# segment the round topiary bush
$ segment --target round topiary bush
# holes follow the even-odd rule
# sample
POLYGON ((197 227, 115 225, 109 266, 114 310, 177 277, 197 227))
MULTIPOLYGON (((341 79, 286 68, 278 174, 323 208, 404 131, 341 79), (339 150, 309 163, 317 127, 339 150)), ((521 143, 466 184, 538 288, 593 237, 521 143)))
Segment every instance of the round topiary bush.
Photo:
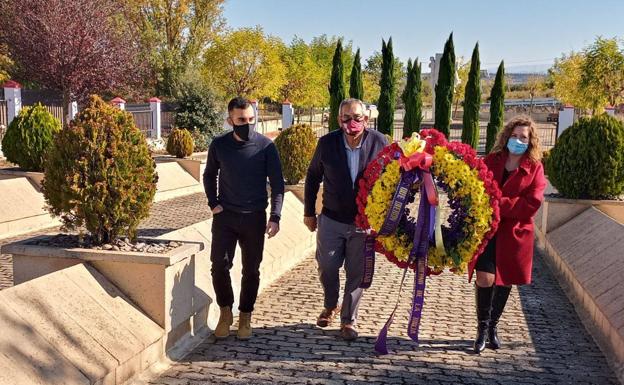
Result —
POLYGON ((193 139, 189 131, 185 129, 174 128, 171 133, 168 139, 166 149, 169 154, 175 156, 179 158, 183 158, 192 154, 194 147, 193 139))
POLYGON ((21 168, 27 171, 42 171, 44 167, 45 157, 47 152, 52 145, 54 137, 61 129, 61 123, 44 107, 39 103, 34 106, 22 109, 17 117, 10 124, 2 141, 2 149, 4 154, 8 161, 17 164, 21 168))
POLYGON ((298 183, 305 175, 315 150, 317 139, 314 132, 309 125, 305 124, 292 126, 282 131, 275 140, 276 145, 282 165, 283 173, 287 184, 293 185, 298 183))
POLYGON ((149 153, 145 138, 135 124, 131 114, 110 105, 96 96, 91 96, 87 106, 58 134, 48 155, 43 184, 44 196, 50 212, 60 217, 68 230, 85 229, 89 232, 94 243, 109 243, 122 236, 135 238, 137 226, 142 219, 147 217, 156 189, 157 176, 154 162, 149 153))
POLYGON ((552 184, 563 196, 576 199, 602 199, 616 197, 624 191, 624 124, 615 118, 605 114, 589 118, 582 118, 570 127, 565 130, 550 153, 546 163, 547 173, 552 184))

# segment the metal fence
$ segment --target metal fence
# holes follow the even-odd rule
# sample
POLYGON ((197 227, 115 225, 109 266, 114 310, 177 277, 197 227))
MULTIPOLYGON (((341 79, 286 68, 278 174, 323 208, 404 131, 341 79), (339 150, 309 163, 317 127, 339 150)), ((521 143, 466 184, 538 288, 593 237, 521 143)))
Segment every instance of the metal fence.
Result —
POLYGON ((174 118, 175 114, 174 111, 161 111, 161 135, 166 136, 168 136, 174 126, 175 122, 174 118))
MULTIPOLYGON (((316 131, 318 132, 317 135, 322 136, 322 132, 327 132, 328 123, 329 109, 314 108, 316 109, 295 109, 295 114, 293 118, 292 124, 306 124, 310 126, 316 131)), ((282 127, 282 121, 281 106, 278 107, 274 105, 263 105, 258 110, 258 132, 265 134, 278 132, 282 127)))
MULTIPOLYGON (((62 106, 58 105, 46 105, 42 104, 42 106, 56 118, 61 122, 61 126, 63 126, 65 121, 64 117, 63 108, 62 106)), ((34 105, 30 105, 26 106, 26 105, 23 107, 31 107, 34 105)))
MULTIPOLYGON (((545 150, 551 149, 555 145, 557 137, 557 125, 553 123, 536 123, 537 127, 537 132, 540 142, 541 147, 545 150)), ((487 125, 482 122, 479 131, 479 140, 477 150, 478 153, 483 154, 485 153, 485 149, 487 130, 487 125)), ((462 129, 461 124, 455 124, 451 126, 449 141, 461 141, 461 133, 462 129)), ((403 121, 395 121, 395 128, 393 134, 393 140, 397 141, 402 139, 403 135, 403 121)), ((431 124, 422 124, 421 128, 431 127, 431 124)))
MULTIPOLYGON (((152 112, 150 109, 150 105, 144 103, 142 104, 129 104, 125 106, 126 111, 130 112, 132 115, 136 125, 142 133, 148 137, 152 134, 152 112)), ((161 117, 161 135, 168 136, 171 130, 174 126, 174 111, 161 111, 160 115, 161 117)))
POLYGON ((152 128, 152 114, 150 110, 146 111, 132 111, 133 118, 136 125, 139 129, 146 137, 150 137, 151 132, 152 128))

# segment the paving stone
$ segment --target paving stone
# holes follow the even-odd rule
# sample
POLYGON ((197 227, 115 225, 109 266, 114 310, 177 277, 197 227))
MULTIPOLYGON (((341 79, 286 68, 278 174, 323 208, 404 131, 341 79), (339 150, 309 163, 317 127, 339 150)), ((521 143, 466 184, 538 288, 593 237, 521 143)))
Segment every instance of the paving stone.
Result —
MULTIPOLYGON (((234 346, 245 347, 258 352, 237 353, 234 361, 241 359, 240 365, 250 365, 263 374, 255 377, 253 371, 236 370, 231 375, 255 384, 254 377, 261 384, 269 375, 278 383, 296 383, 304 379, 310 384, 363 384, 375 383, 392 384, 542 384, 591 382, 595 384, 614 384, 618 383, 601 352, 584 328, 569 301, 539 254, 535 257, 533 285, 514 289, 499 327, 504 346, 498 351, 486 350, 481 356, 469 353, 476 327, 473 288, 465 279, 448 273, 428 279, 428 288, 420 334, 420 347, 410 340, 406 332, 411 293, 404 293, 389 338, 390 355, 378 356, 372 350, 377 333, 387 318, 398 288, 401 271, 379 258, 373 287, 366 292, 361 306, 359 324, 360 339, 351 343, 337 339, 337 325, 323 330, 314 325, 322 304, 322 292, 319 286, 314 258, 310 256, 260 295, 253 318, 257 338, 243 342, 232 338, 212 344, 203 344, 188 356, 193 358, 185 369, 171 369, 164 374, 169 378, 179 378, 196 363, 228 360, 225 368, 234 363, 222 353, 238 352, 234 346), (292 379, 283 378, 283 370, 294 373, 292 379)), ((205 381, 211 383, 231 383, 223 379, 223 370, 217 373, 206 370, 205 381)))
MULTIPOLYGON (((409 280, 388 338, 389 356, 380 356, 373 352, 374 341, 394 305, 402 271, 379 257, 372 288, 365 292, 360 309, 359 326, 360 338, 352 343, 338 339, 337 324, 324 330, 316 327, 315 322, 323 301, 314 256, 310 256, 269 287, 259 297, 253 317, 255 337, 247 341, 239 341, 233 336, 224 341, 202 343, 181 361, 148 383, 156 385, 229 384, 386 384, 390 383, 421 384, 536 384, 570 383, 619 384, 604 356, 585 329, 569 301, 539 254, 534 261, 533 285, 513 289, 498 330, 504 346, 496 352, 489 350, 478 356, 470 353, 476 325, 473 288, 465 278, 448 273, 428 279, 419 346, 407 337, 407 326, 411 297, 409 280)), ((205 195, 195 194, 154 204, 149 217, 140 226, 140 235, 155 236, 210 218, 205 195)), ((0 288, 11 286, 12 276, 10 256, 0 255, 0 288)), ((0 241, 0 245, 35 235, 29 235, 0 241)))

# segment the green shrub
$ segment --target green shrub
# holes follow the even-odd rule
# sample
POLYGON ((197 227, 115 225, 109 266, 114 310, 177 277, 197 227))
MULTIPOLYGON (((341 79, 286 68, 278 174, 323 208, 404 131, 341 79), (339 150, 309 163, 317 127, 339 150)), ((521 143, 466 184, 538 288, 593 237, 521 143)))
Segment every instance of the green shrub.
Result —
POLYGON ((61 129, 61 123, 44 107, 39 103, 32 107, 25 107, 14 120, 10 124, 2 141, 2 148, 7 160, 18 165, 21 168, 28 171, 42 171, 44 167, 45 156, 47 152, 52 145, 54 137, 61 129))
POLYGON ((52 214, 60 216, 67 230, 86 229, 96 243, 111 242, 122 236, 135 238, 137 226, 142 219, 148 216, 150 206, 155 194, 157 178, 154 161, 151 157, 144 136, 136 126, 130 113, 111 106, 96 96, 91 96, 87 106, 79 112, 75 119, 58 134, 48 155, 43 184, 43 190, 48 209, 52 214))
POLYGON ((198 130, 207 135, 210 140, 219 135, 223 130, 223 122, 222 109, 213 93, 207 88, 188 82, 183 84, 176 93, 176 100, 177 106, 175 112, 175 125, 178 127, 184 127, 192 131, 198 130))
POLYGON ((189 131, 185 129, 174 128, 168 138, 166 148, 167 152, 171 155, 173 155, 179 158, 183 158, 192 154, 194 147, 193 139, 189 131))
POLYGON ((287 184, 296 184, 304 177, 306 173, 314 152, 317 140, 316 135, 309 125, 305 124, 292 126, 282 131, 275 140, 276 145, 282 165, 284 176, 287 184))
POLYGON ((196 129, 191 132, 192 137, 194 145, 194 152, 204 152, 208 151, 209 146, 212 140, 212 139, 209 135, 202 132, 196 129))
POLYGON ((547 172, 546 167, 548 159, 550 156, 550 151, 552 150, 544 150, 542 154, 542 158, 541 161, 544 168, 544 171, 547 172))
POLYGON ((622 122, 606 114, 602 114, 591 118, 582 118, 570 127, 565 130, 550 153, 546 163, 549 179, 555 188, 563 195, 569 198, 600 199, 614 197, 624 192, 624 126, 622 122))

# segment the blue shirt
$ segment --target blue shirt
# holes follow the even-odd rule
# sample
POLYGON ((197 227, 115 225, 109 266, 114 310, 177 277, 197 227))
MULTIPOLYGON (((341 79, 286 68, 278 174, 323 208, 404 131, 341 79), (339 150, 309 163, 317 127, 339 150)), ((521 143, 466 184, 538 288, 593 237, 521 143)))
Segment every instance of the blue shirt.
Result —
POLYGON ((343 139, 345 147, 348 165, 353 187, 359 170, 359 164, 360 152, 362 147, 363 137, 360 141, 357 147, 354 149, 351 148, 348 143, 345 136, 343 134, 343 139))

